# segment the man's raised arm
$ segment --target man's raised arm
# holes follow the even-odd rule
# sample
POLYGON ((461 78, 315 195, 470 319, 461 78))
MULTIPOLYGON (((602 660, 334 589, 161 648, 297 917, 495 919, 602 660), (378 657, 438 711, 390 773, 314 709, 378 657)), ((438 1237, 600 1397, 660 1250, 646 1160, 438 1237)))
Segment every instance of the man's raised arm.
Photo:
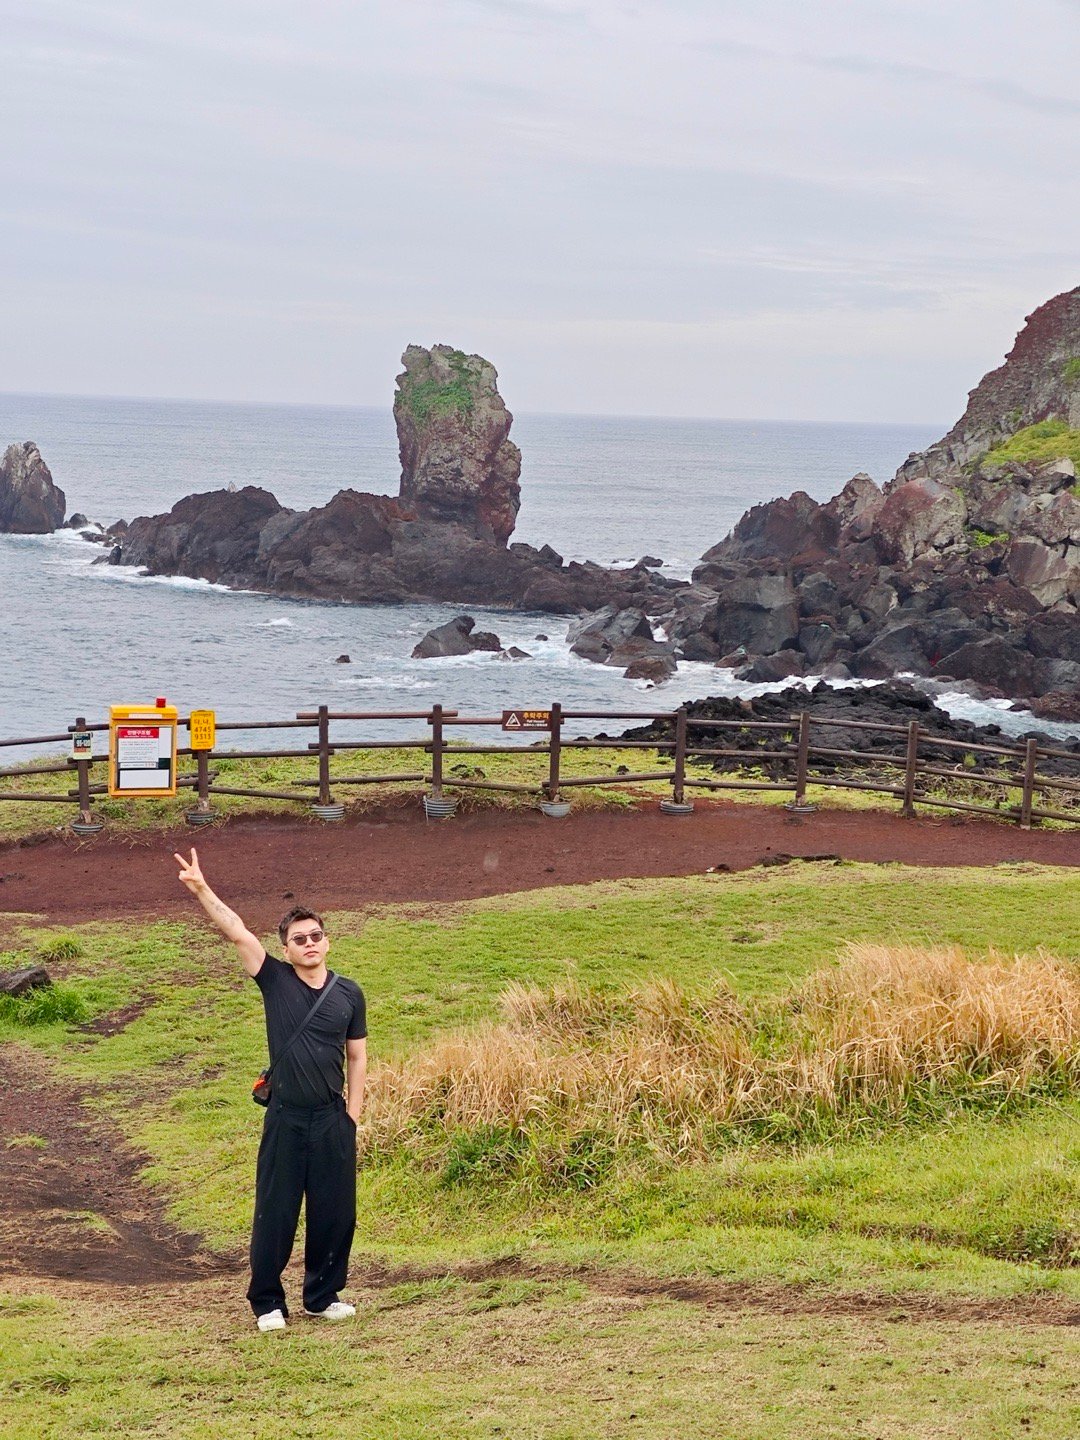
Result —
POLYGON ((173 854, 180 867, 178 879, 198 900, 204 910, 223 934, 236 946, 245 970, 253 978, 262 969, 265 953, 262 943, 244 924, 240 917, 220 900, 211 889, 202 873, 196 852, 193 847, 188 861, 179 853, 173 854))

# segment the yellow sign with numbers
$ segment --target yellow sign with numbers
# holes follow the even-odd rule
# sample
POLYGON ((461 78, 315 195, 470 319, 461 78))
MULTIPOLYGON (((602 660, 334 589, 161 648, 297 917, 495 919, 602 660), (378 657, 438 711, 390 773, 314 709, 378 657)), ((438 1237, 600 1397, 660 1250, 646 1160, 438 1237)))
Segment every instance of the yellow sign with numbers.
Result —
POLYGON ((207 751, 214 749, 216 730, 216 718, 215 711, 208 709, 190 711, 189 723, 190 746, 193 751, 207 751))

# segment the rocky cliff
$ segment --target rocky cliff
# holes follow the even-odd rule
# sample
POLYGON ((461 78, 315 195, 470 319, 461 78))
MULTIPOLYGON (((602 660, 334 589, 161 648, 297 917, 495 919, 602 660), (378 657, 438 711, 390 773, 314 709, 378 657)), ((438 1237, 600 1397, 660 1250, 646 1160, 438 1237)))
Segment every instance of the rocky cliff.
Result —
POLYGON ((65 493, 57 487, 35 443, 29 441, 9 446, 0 463, 0 533, 51 533, 63 523, 66 505, 65 493))
POLYGON ((689 591, 675 598, 677 616, 669 631, 686 656, 744 661, 746 679, 769 680, 810 673, 881 678, 901 672, 974 682, 995 693, 1034 701, 1039 713, 1080 719, 1080 494, 1073 457, 1080 442, 1080 289, 1053 299, 1029 318, 1004 366, 988 375, 972 393, 965 415, 940 442, 908 460, 882 492, 865 474, 854 477, 837 497, 821 505, 802 492, 748 510, 730 535, 703 554, 689 591))
POLYGON ((913 454, 901 468, 893 484, 924 476, 939 478, 956 475, 1021 430, 1041 422, 1059 420, 1072 429, 1080 429, 1080 287, 1052 298, 1029 315, 1003 365, 987 374, 970 394, 966 411, 948 433, 925 452, 913 454))

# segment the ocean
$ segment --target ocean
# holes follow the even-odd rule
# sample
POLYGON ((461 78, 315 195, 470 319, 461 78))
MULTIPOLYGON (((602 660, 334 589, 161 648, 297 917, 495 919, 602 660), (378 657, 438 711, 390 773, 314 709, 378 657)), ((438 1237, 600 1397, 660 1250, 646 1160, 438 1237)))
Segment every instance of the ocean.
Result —
MULTIPOLYGON (((681 664, 677 678, 656 692, 568 653, 565 618, 471 608, 478 624, 531 656, 511 664, 489 654, 414 662, 409 653, 422 634, 465 608, 435 604, 352 606, 233 592, 195 580, 142 578, 132 570, 94 564, 102 550, 67 532, 46 537, 0 536, 0 738, 63 732, 78 715, 105 720, 110 703, 143 703, 162 695, 182 709, 213 708, 223 720, 287 718, 325 702, 334 710, 423 710, 436 701, 476 714, 561 701, 565 708, 664 708, 708 694, 754 694, 774 686, 739 686, 729 673, 704 664, 681 664)), ((516 417, 511 435, 523 451, 522 504, 514 539, 554 546, 565 558, 627 564, 647 553, 661 557, 669 574, 687 577, 702 552, 725 535, 748 506, 799 489, 826 500, 860 469, 884 483, 909 453, 934 441, 945 426, 690 420, 527 414, 516 417)), ((67 497, 67 508, 102 522, 165 511, 185 494, 227 486, 261 485, 293 508, 323 504, 340 488, 397 494, 399 471, 393 416, 383 409, 1 395, 0 447, 32 438, 67 497)), ((955 696, 956 713, 1023 731, 1023 718, 955 696)), ((423 727, 387 722, 362 728, 373 739, 422 732, 423 727)))

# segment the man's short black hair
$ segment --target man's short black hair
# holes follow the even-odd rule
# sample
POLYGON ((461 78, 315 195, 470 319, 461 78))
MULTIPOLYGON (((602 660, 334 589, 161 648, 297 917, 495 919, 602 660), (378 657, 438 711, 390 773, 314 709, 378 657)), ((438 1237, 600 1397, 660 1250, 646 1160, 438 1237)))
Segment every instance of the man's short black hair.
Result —
POLYGON ((314 920, 325 932, 325 925, 323 919, 317 912, 302 906, 297 906, 289 910, 282 918, 278 926, 278 932, 279 938, 283 944, 287 943, 288 931, 291 924, 297 921, 314 920))

